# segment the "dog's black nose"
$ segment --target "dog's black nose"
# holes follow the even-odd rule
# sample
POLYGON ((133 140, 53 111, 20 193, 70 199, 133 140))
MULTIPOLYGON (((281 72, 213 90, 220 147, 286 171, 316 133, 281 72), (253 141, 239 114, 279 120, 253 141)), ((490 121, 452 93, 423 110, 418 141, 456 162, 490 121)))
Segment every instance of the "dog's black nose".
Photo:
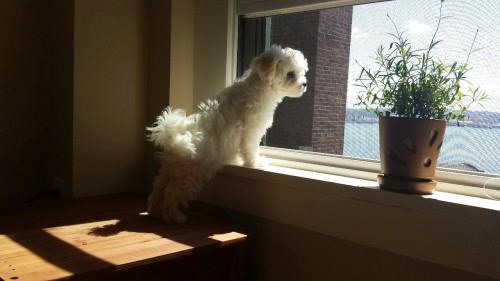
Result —
POLYGON ((307 83, 303 83, 302 85, 303 87, 307 87, 307 83))

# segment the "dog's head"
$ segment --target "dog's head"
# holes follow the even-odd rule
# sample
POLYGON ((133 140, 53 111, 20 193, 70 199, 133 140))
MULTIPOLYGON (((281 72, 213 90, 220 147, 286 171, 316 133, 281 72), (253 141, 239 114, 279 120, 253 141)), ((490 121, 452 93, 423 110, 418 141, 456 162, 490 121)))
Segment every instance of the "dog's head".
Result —
POLYGON ((251 70, 258 75, 262 82, 267 83, 279 96, 300 97, 307 90, 307 80, 305 75, 308 70, 308 66, 307 61, 301 52, 290 48, 282 48, 273 44, 270 49, 266 51, 252 61, 251 66, 251 70))

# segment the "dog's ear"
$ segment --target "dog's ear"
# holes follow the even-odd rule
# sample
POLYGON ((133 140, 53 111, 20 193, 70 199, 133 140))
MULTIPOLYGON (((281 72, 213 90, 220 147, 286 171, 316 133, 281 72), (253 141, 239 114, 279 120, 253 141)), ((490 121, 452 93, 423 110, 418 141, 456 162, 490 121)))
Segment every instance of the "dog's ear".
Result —
POLYGON ((258 57, 254 58, 251 64, 251 69, 257 73, 262 80, 266 82, 270 82, 273 78, 275 74, 278 63, 281 61, 281 57, 283 57, 279 54, 283 52, 281 48, 277 47, 273 46, 269 51, 265 52, 258 57), (280 52, 277 55, 278 50, 280 52), (279 50, 275 49, 279 48, 279 50))

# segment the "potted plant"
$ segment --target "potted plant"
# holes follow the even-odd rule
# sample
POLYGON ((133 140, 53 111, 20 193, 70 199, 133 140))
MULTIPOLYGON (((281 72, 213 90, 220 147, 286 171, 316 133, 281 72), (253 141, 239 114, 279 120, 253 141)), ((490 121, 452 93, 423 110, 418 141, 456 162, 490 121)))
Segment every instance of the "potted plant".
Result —
POLYGON ((413 49, 410 43, 398 29, 391 17, 387 15, 397 33, 388 35, 394 38, 387 48, 382 45, 378 48, 374 58, 377 68, 372 70, 363 66, 355 85, 363 88, 358 97, 357 106, 363 106, 369 112, 375 113, 379 118, 380 150, 381 172, 378 176, 378 183, 382 189, 409 193, 426 194, 432 193, 436 186, 434 178, 437 159, 442 143, 447 123, 456 122, 458 126, 465 119, 466 113, 472 104, 485 100, 487 96, 467 81, 465 75, 470 69, 467 64, 477 36, 477 30, 464 63, 443 61, 434 57, 432 52, 441 41, 435 40, 442 18, 442 0, 437 27, 427 48, 421 49, 413 49), (468 89, 462 90, 466 83, 468 89))

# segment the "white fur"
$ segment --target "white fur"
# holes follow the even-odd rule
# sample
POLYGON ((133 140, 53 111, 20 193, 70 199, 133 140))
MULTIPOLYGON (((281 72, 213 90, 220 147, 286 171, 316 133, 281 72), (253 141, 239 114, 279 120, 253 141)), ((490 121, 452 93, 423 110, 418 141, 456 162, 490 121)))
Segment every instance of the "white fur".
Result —
POLYGON ((224 89, 213 98, 199 105, 197 113, 187 116, 185 110, 168 108, 158 118, 153 127, 146 129, 150 132, 149 139, 162 148, 164 152, 161 158, 161 166, 153 184, 153 190, 148 199, 148 214, 160 218, 167 223, 176 223, 185 221, 186 217, 181 210, 187 207, 189 201, 194 199, 222 166, 229 163, 241 163, 248 167, 255 167, 266 162, 259 155, 259 143, 266 131, 272 124, 275 109, 284 97, 300 97, 305 91, 307 86, 305 74, 308 70, 307 61, 301 52, 288 48, 283 49, 278 46, 272 46, 269 50, 254 59, 249 70, 232 85, 224 89))

